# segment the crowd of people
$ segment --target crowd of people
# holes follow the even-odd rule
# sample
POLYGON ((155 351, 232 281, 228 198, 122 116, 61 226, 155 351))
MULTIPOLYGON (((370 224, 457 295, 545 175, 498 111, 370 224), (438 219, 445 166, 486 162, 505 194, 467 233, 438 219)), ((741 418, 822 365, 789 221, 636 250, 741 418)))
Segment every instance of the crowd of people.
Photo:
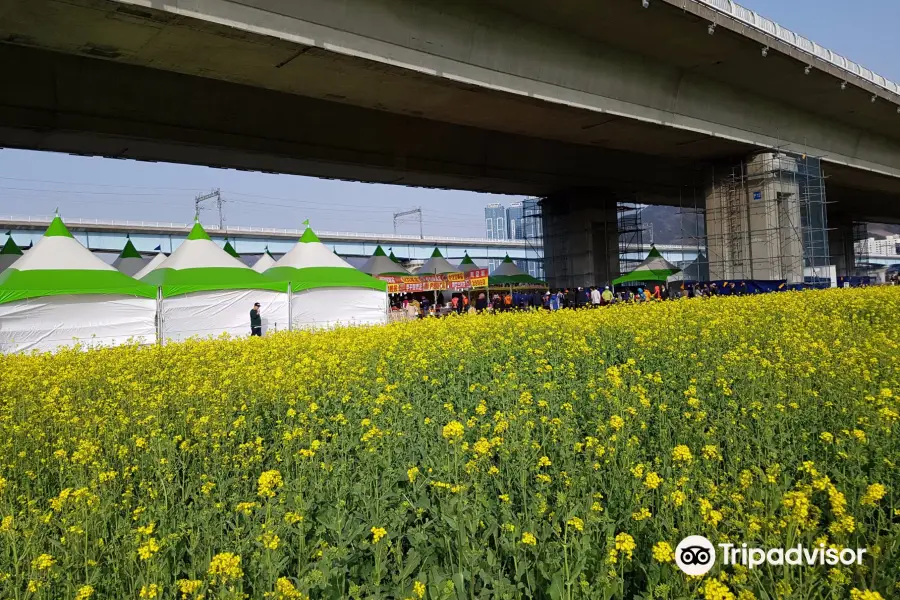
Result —
POLYGON ((410 317, 442 316, 452 313, 540 309, 555 310, 566 308, 584 308, 601 307, 619 303, 651 302, 681 298, 705 297, 717 295, 718 289, 715 283, 698 285, 683 285, 622 288, 614 292, 609 286, 601 287, 597 286, 555 289, 533 289, 454 292, 396 294, 391 297, 391 310, 403 312, 410 317))

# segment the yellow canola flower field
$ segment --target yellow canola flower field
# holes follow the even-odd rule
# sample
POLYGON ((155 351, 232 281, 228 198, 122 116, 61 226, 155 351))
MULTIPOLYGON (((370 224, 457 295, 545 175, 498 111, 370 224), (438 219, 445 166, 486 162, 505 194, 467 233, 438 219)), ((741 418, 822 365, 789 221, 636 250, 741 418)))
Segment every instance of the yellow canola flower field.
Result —
POLYGON ((0 599, 29 599, 550 598, 708 598, 890 598, 900 596, 900 287, 690 300, 592 310, 471 316, 319 333, 283 333, 260 339, 194 341, 162 347, 128 347, 0 358, 0 599), (862 565, 756 568, 721 564, 703 577, 686 577, 673 562, 678 541, 695 533, 719 542, 765 547, 867 548, 862 565))

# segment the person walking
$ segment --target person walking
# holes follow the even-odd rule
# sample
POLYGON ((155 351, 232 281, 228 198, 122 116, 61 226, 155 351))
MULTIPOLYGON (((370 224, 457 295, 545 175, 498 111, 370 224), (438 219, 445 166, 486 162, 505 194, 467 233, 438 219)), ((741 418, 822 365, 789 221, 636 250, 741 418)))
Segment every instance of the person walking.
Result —
POLYGON ((481 292, 478 296, 475 302, 475 308, 476 312, 481 313, 487 309, 488 303, 485 293, 481 292))
POLYGON ((262 337, 262 324, 260 312, 260 303, 256 302, 250 312, 250 318, 251 336, 255 336, 262 337))
POLYGON ((602 302, 606 305, 612 304, 614 296, 609 287, 610 286, 605 286, 604 291, 600 294, 602 302))
POLYGON ((594 308, 601 306, 602 299, 600 291, 598 290, 596 286, 592 286, 590 290, 590 295, 591 303, 594 308))

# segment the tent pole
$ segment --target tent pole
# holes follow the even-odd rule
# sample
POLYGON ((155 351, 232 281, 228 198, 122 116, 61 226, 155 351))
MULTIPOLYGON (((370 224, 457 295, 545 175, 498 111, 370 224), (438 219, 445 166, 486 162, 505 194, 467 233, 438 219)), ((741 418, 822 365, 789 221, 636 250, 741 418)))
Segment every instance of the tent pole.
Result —
POLYGON ((292 283, 288 282, 287 292, 288 306, 288 331, 291 331, 293 329, 292 306, 292 283))
POLYGON ((156 305, 157 321, 156 325, 157 331, 157 341, 158 345, 163 346, 164 344, 164 337, 163 308, 163 299, 162 286, 157 287, 156 305))

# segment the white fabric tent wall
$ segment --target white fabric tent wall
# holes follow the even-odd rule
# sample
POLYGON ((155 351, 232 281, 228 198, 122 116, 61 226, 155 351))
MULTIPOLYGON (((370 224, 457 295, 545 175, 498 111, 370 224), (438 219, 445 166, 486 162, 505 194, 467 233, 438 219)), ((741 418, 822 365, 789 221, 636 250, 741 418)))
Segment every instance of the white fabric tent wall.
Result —
POLYGON ((293 329, 329 328, 339 326, 383 324, 387 323, 388 295, 382 291, 358 288, 317 288, 293 293, 291 310, 293 329))
POLYGON ((109 346, 120 345, 132 340, 145 344, 156 343, 156 300, 123 296, 97 295, 79 295, 75 296, 49 296, 0 304, 0 354, 35 350, 50 351, 79 344, 86 346, 109 346))
POLYGON ((262 330, 263 335, 289 329, 289 312, 288 297, 287 293, 265 290, 218 290, 196 292, 162 299, 162 338, 167 341, 177 341, 195 337, 217 337, 225 333, 237 337, 248 337, 250 333, 250 311, 256 301, 261 304, 262 330))

